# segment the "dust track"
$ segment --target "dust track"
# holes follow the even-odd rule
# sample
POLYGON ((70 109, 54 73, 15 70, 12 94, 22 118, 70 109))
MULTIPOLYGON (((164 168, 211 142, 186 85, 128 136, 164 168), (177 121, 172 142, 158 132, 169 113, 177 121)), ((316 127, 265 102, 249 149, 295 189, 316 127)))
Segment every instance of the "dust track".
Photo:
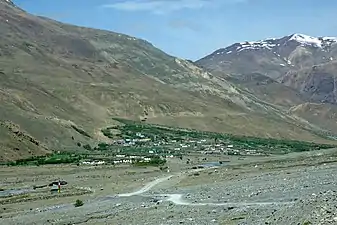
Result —
POLYGON ((171 176, 160 178, 159 178, 147 184, 139 190, 134 192, 121 194, 117 195, 120 197, 130 197, 136 195, 140 195, 150 190, 155 186, 165 181, 166 181, 172 177, 173 177, 173 175, 169 175, 171 176))

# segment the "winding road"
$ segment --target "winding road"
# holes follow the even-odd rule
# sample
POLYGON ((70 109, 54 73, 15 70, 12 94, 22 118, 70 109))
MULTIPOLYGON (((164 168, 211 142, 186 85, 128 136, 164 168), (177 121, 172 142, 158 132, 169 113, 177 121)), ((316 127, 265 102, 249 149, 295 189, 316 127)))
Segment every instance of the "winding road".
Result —
POLYGON ((137 196, 154 197, 163 197, 165 201, 167 201, 171 202, 176 205, 193 206, 226 206, 231 207, 231 206, 235 207, 246 206, 244 207, 251 206, 257 206, 278 205, 284 205, 294 203, 292 202, 275 202, 277 201, 271 202, 235 202, 213 203, 211 202, 207 203, 195 203, 189 202, 183 199, 183 194, 166 194, 142 195, 145 193, 149 191, 158 184, 166 182, 173 177, 174 177, 174 175, 170 175, 170 176, 159 178, 155 180, 150 182, 140 189, 134 192, 129 193, 119 194, 118 197, 126 197, 137 196))

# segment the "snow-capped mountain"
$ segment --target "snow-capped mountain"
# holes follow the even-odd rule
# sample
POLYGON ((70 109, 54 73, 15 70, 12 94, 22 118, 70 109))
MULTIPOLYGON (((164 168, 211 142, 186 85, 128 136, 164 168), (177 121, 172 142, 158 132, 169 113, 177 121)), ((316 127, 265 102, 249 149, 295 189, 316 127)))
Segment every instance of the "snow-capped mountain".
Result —
POLYGON ((274 38, 257 41, 248 41, 234 44, 228 47, 219 49, 214 53, 219 54, 231 54, 243 51, 267 49, 270 50, 281 48, 288 45, 293 45, 319 48, 323 50, 330 47, 337 42, 337 37, 312 37, 307 35, 301 34, 294 34, 289 36, 278 39, 274 38))
POLYGON ((261 73, 274 79, 278 79, 290 69, 301 68, 331 61, 337 58, 337 38, 333 37, 313 37, 302 34, 293 34, 280 38, 273 38, 257 41, 248 41, 234 44, 225 48, 222 48, 217 50, 211 54, 197 61, 196 64, 212 71, 220 71, 232 74, 247 74, 253 72, 261 73))
POLYGON ((319 37, 317 38, 302 34, 293 34, 289 39, 289 41, 295 41, 299 43, 304 46, 311 46, 320 48, 324 48, 329 47, 333 44, 337 42, 337 38, 335 37, 319 37))
MULTIPOLYGON (((320 48, 323 50, 329 47, 333 44, 337 42, 337 38, 335 37, 312 37, 307 35, 301 34, 294 34, 284 38, 278 39, 275 38, 257 41, 249 42, 244 42, 235 44, 235 49, 236 47, 237 52, 248 50, 267 49, 271 50, 273 49, 282 47, 289 44, 294 44, 291 42, 295 42, 297 44, 301 46, 308 46, 313 47, 320 48)), ((228 52, 225 53, 229 54, 228 52)))
POLYGON ((333 37, 313 37, 302 34, 293 34, 280 38, 272 38, 259 41, 251 41, 236 43, 228 47, 219 49, 211 54, 195 62, 198 65, 211 71, 215 71, 226 74, 233 78, 245 83, 247 79, 256 83, 261 83, 260 80, 270 78, 299 91, 311 99, 324 102, 337 103, 337 95, 335 90, 337 74, 336 70, 337 60, 337 38, 333 37))

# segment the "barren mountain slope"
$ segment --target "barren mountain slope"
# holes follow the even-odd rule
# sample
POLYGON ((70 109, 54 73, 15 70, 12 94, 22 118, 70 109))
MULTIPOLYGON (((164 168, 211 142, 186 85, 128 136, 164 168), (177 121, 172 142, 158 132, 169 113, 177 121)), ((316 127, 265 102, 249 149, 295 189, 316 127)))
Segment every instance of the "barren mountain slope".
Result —
POLYGON ((330 103, 337 104, 337 87, 336 89, 337 84, 336 80, 337 74, 337 61, 335 60, 328 63, 321 64, 295 71, 289 71, 280 82, 284 84, 293 88, 297 90, 308 97, 312 101, 322 103, 330 103))
POLYGON ((280 108, 287 109, 291 107, 302 103, 308 101, 308 99, 300 93, 295 90, 280 83, 267 76, 257 73, 252 73, 247 75, 235 76, 227 76, 227 80, 235 84, 243 90, 246 90, 254 95, 260 99, 270 103, 280 108))
MULTIPOLYGON (((337 134, 337 107, 336 105, 325 103, 305 103, 292 107, 289 111, 289 113, 300 117, 314 124, 316 124, 328 130, 332 130, 334 134, 337 134)), ((333 136, 337 138, 337 135, 333 136)))

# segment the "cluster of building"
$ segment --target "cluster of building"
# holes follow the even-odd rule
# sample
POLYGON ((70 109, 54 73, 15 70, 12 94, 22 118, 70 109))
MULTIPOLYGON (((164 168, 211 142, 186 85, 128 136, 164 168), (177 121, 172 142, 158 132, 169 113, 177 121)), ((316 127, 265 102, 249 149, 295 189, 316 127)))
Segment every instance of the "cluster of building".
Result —
POLYGON ((117 145, 126 146, 124 147, 136 145, 138 143, 145 143, 153 141, 151 139, 146 137, 141 133, 137 132, 139 133, 136 133, 136 138, 130 138, 115 140, 112 144, 117 145))
POLYGON ((103 165, 107 162, 103 161, 84 161, 80 164, 85 165, 95 165, 93 166, 103 165))
POLYGON ((264 154, 256 150, 248 149, 244 149, 240 148, 240 149, 235 148, 235 146, 231 144, 228 145, 224 144, 217 144, 215 145, 203 145, 204 150, 201 152, 204 154, 216 154, 235 155, 259 155, 264 154))
MULTIPOLYGON (((145 156, 133 155, 119 154, 114 157, 113 160, 109 160, 108 164, 109 163, 118 164, 131 164, 135 162, 147 162, 151 161, 151 157, 145 156)), ((80 163, 83 165, 97 166, 107 164, 107 162, 105 161, 99 160, 101 161, 95 160, 93 161, 84 161, 80 163)), ((154 152, 152 151, 148 152, 150 153, 150 154, 154 152)))
POLYGON ((143 156, 135 155, 128 155, 124 152, 122 148, 119 151, 120 155, 116 155, 113 160, 113 164, 127 164, 132 163, 136 161, 143 162, 147 162, 151 160, 151 154, 158 155, 164 158, 174 158, 175 153, 182 154, 187 151, 193 151, 198 152, 202 154, 214 154, 237 155, 260 155, 260 152, 256 150, 246 149, 242 149, 242 146, 235 146, 230 143, 221 142, 217 143, 212 140, 208 139, 191 139, 182 137, 178 137, 180 140, 171 139, 167 138, 165 140, 159 139, 157 140, 156 136, 150 138, 149 136, 144 134, 140 132, 136 132, 132 138, 127 138, 116 140, 111 144, 123 147, 129 147, 142 145, 150 148, 153 147, 165 146, 164 151, 156 150, 160 148, 154 148, 143 154, 143 156))
POLYGON ((151 161, 151 158, 149 157, 144 156, 126 155, 117 155, 116 154, 115 159, 113 162, 115 164, 130 164, 136 161, 141 162, 147 162, 151 161))

